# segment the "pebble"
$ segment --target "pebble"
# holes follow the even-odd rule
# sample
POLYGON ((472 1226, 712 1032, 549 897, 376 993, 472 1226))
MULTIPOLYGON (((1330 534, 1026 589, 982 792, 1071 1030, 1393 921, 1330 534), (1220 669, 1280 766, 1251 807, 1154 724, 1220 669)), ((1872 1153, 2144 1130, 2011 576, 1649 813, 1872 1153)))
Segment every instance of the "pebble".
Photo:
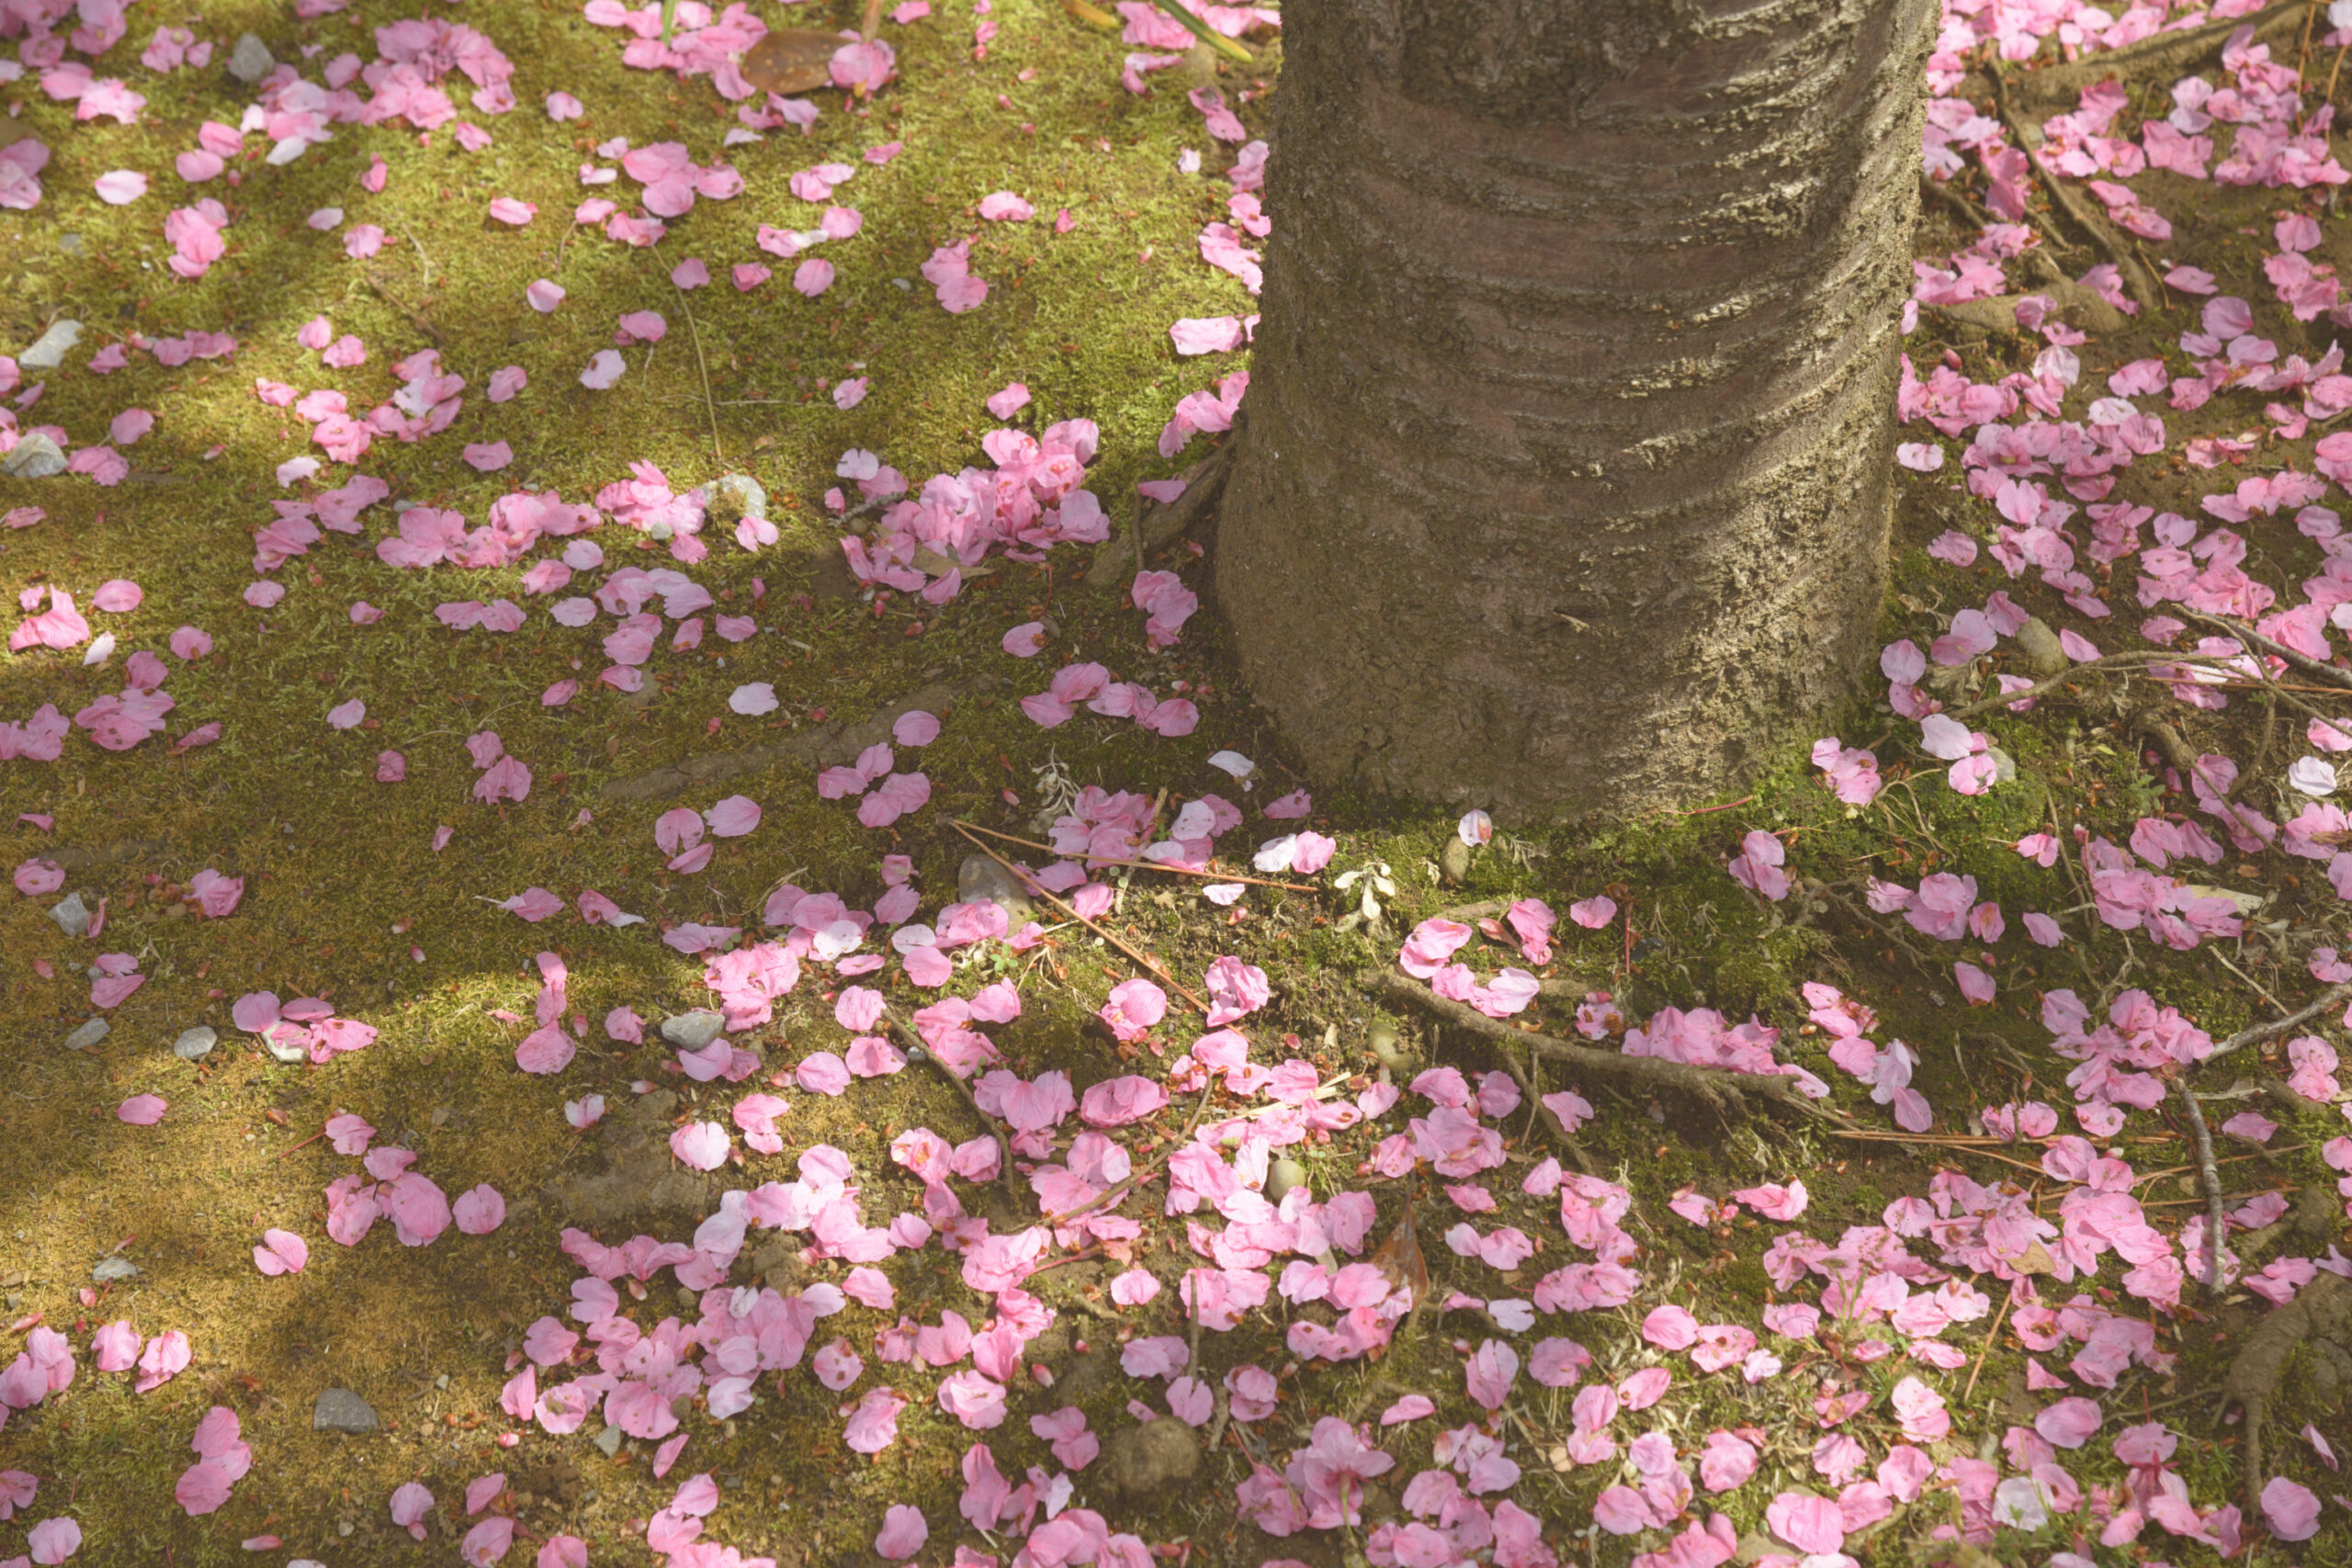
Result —
POLYGON ((1105 1447, 1113 1483, 1118 1491, 1130 1497, 1148 1496, 1174 1483, 1191 1480, 1200 1464, 1200 1440, 1180 1420, 1165 1419, 1142 1423, 1119 1432, 1105 1447))
POLYGON ((1367 1045, 1373 1055, 1385 1066, 1401 1071, 1409 1066, 1410 1057, 1403 1048, 1396 1032, 1386 1023, 1375 1023, 1368 1033, 1367 1045))
POLYGON ((2038 617, 2030 617, 2019 628, 2015 640, 2035 675, 2046 678, 2064 672, 2070 663, 2056 635, 2049 626, 2038 617))
POLYGON ((616 1456, 624 1438, 622 1430, 616 1426, 607 1425, 594 1440, 594 1445, 608 1458, 616 1456))
POLYGON ((107 1257, 92 1269, 92 1279, 99 1282, 112 1282, 132 1278, 141 1272, 135 1264, 119 1255, 107 1257))
POLYGON ((217 1032, 209 1026, 196 1026, 183 1032, 175 1040, 173 1046, 174 1054, 179 1057, 192 1062, 201 1059, 214 1048, 218 1041, 217 1032))
POLYGON ((96 1045, 107 1038, 111 1032, 110 1024, 103 1018, 92 1018, 71 1032, 63 1042, 64 1049, 79 1051, 96 1045))
POLYGON ((41 336, 17 355, 20 368, 47 370, 59 368, 66 354, 77 344, 82 332, 82 323, 71 318, 62 318, 50 325, 41 336))
POLYGON ((281 1043, 272 1032, 258 1037, 265 1050, 278 1063, 289 1065, 300 1063, 308 1059, 306 1049, 299 1043, 281 1043))
POLYGON ((1456 886, 1462 883, 1468 874, 1471 854, 1470 849, 1458 836, 1448 839, 1441 854, 1440 863, 1442 880, 1446 886, 1456 886))
POLYGON ((267 46, 254 33, 247 32, 238 37, 228 62, 229 72, 237 81, 251 85, 274 70, 276 62, 267 46))
POLYGON ((967 857, 960 864, 958 877, 958 899, 964 903, 976 903, 984 900, 997 904, 1007 915, 1010 931, 1016 931, 1035 918, 1035 909, 1010 872, 989 856, 977 853, 967 857))
POLYGON ((1292 1159, 1280 1158, 1272 1162, 1263 1188, 1263 1195, 1271 1202, 1279 1204, 1287 1192, 1306 1185, 1308 1174, 1302 1163, 1292 1159))
POLYGON ((85 934, 90 922, 91 914, 77 891, 72 893, 48 911, 49 917, 68 938, 78 938, 85 934))
POLYGON ((717 1039, 723 1030, 723 1018, 720 1013, 707 1009, 695 1010, 665 1018, 660 1028, 661 1036, 669 1043, 689 1051, 699 1050, 717 1039))
POLYGON ((379 1422, 376 1413, 367 1402, 351 1390, 329 1388, 322 1391, 315 1404, 312 1425, 314 1429, 356 1434, 379 1430, 379 1422))
POLYGON ((0 460, 0 472, 13 478, 31 479, 53 477, 66 471, 67 460, 62 451, 51 437, 39 432, 29 432, 23 434, 15 448, 0 460))
POLYGON ((711 481, 707 488, 707 515, 709 522, 720 525, 729 525, 745 516, 764 520, 767 516, 767 495, 763 487, 752 475, 730 473, 711 481))

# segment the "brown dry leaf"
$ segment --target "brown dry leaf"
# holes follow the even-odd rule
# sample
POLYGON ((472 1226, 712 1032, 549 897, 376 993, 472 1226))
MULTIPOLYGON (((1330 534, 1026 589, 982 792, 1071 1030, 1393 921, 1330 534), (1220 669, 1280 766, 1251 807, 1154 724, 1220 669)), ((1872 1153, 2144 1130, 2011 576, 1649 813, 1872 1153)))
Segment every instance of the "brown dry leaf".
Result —
MULTIPOLYGON (((841 33, 807 28, 772 29, 742 57, 740 69, 746 81, 760 90, 785 96, 816 90, 831 84, 831 58, 846 41, 841 33)), ((861 35, 869 41, 878 29, 882 0, 867 0, 861 20, 861 35)))
POLYGON ((1408 1198, 1400 1222, 1374 1254, 1371 1260, 1396 1292, 1409 1292, 1412 1302, 1417 1308, 1429 1295, 1429 1275, 1414 1227, 1414 1202, 1417 1193, 1408 1198))
POLYGON ((744 55, 740 67, 745 80, 760 90, 785 96, 816 90, 830 83, 830 61, 845 41, 839 34, 807 28, 772 29, 744 55))
POLYGON ((2055 1261, 2038 1240, 2030 1240, 2023 1253, 2010 1261, 2011 1268, 2019 1274, 2035 1275, 2048 1275, 2055 1273, 2055 1261))

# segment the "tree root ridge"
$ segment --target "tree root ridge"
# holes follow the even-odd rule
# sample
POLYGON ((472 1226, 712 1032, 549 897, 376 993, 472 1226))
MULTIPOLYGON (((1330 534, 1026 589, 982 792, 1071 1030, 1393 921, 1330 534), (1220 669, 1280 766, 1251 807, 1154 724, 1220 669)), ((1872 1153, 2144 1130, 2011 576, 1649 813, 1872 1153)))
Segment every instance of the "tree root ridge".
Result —
POLYGON ((2245 1414, 2244 1481, 2248 1517, 2260 1517, 2259 1495, 2265 1483, 2261 1446, 2261 1427, 2292 1351, 2309 1338, 2324 1338, 2352 1344, 2352 1281, 2323 1270, 2288 1303, 2267 1315, 2246 1338, 2227 1370, 2212 1416, 2217 1422, 2234 1406, 2245 1414))
POLYGON ((1841 1118, 1837 1112, 1806 1100, 1788 1077, 1729 1072, 1596 1048, 1541 1033, 1517 1029, 1488 1017, 1464 1004, 1442 998, 1406 976, 1383 972, 1363 978, 1367 987, 1392 1000, 1419 1008, 1445 1023, 1591 1073, 1645 1083, 1653 1089, 1692 1096, 1720 1113, 1743 1111, 1749 1095, 1815 1119, 1841 1118))
POLYGON ((848 764, 866 747, 888 739, 897 717, 912 711, 936 712, 960 697, 992 690, 1002 683, 994 677, 982 676, 928 683, 883 706, 871 716, 854 725, 836 722, 767 745, 724 752, 698 754, 641 774, 608 781, 601 791, 603 799, 619 801, 656 799, 787 762, 812 768, 848 764))

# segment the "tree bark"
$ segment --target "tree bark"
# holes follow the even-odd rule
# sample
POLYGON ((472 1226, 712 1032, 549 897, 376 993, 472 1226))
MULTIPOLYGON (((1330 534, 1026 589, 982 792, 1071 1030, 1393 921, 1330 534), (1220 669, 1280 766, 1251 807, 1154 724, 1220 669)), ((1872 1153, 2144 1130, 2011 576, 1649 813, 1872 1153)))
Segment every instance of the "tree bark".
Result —
POLYGON ((1216 584, 1251 686, 1316 773, 1533 817, 1688 801, 1735 785, 1853 687, 1872 649, 1884 580, 1900 309, 1908 293, 1925 62, 1937 15, 1933 0, 1288 0, 1267 193, 1274 220, 1242 444, 1220 521, 1216 584))

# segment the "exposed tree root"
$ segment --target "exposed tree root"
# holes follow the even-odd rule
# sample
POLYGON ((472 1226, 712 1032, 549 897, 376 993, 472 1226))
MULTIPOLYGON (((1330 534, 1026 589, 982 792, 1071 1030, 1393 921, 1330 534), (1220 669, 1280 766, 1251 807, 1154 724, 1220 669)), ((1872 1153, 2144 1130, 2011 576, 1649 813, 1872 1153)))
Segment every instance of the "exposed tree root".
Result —
POLYGON ((1514 1029, 1467 1006, 1435 995, 1429 987, 1401 975, 1383 972, 1363 976, 1362 984, 1396 1002, 1415 1006, 1445 1022, 1498 1043, 1521 1048, 1547 1060, 1565 1062, 1591 1074, 1637 1080, 1653 1089, 1690 1095, 1720 1113, 1744 1113, 1748 1095, 1816 1119, 1828 1119, 1838 1114, 1804 1099, 1789 1078, 1707 1069, 1657 1058, 1601 1050, 1536 1032, 1514 1029))
POLYGON ((2098 333, 2120 333, 2129 325, 2120 312, 2096 293, 2069 279, 2040 284, 2027 290, 1950 305, 1923 307, 1923 313, 1932 321, 1946 324, 1961 334, 1961 341, 1969 341, 1968 333, 2020 337, 2028 334, 2016 320, 2016 307, 2029 293, 2048 297, 2073 323, 2098 333))
POLYGON ((2155 709, 2141 709, 2132 716, 2130 726, 2132 732, 2144 737, 2153 742, 2167 765, 2181 774, 2184 780, 2189 779, 2195 769, 2198 755, 2176 728, 2164 720, 2155 709))
POLYGON ((2043 141, 2038 128, 2014 111, 2004 76, 1996 70, 1993 74, 1996 105, 2002 121, 2019 148, 2027 154, 2052 204, 2076 232, 2086 239, 2117 266, 2125 288, 2143 310, 2162 310, 2165 299, 2155 282, 2116 225, 2102 213, 2093 211, 2063 178, 2041 167, 2037 155, 2043 141))
POLYGON ((1148 557, 1202 522, 1221 500, 1238 445, 1238 431, 1186 472, 1186 489, 1172 502, 1159 504, 1139 498, 1127 540, 1114 539, 1100 549, 1084 581, 1087 587, 1098 591, 1123 590, 1144 567, 1148 557))
POLYGON ((2044 107, 2073 106, 2069 100, 2084 87, 2110 78, 2120 81, 2167 79, 2184 66, 2222 47, 2239 28, 2252 26, 2256 41, 2272 40, 2291 34, 2305 17, 2302 6, 2275 6, 2251 19, 2234 17, 2180 31, 2162 33, 2120 49, 2095 52, 2080 60, 2022 73, 2017 78, 2021 95, 2030 95, 2044 107))
POLYGON ((2244 1480, 2248 1515, 2259 1517, 2259 1494, 2266 1481, 2262 1460, 2261 1429, 2268 1404, 2294 1349, 2305 1340, 2316 1338, 2352 1343, 2352 1281, 2323 1270, 2287 1304, 2270 1313, 2251 1331, 2226 1372, 2212 1416, 2218 1423, 2233 1406, 2245 1412, 2244 1480))
POLYGON ((872 716, 854 725, 837 722, 763 746, 687 757, 678 762, 638 775, 609 781, 600 793, 605 800, 639 800, 661 798, 697 785, 718 782, 786 762, 815 768, 850 763, 866 747, 888 739, 896 719, 909 711, 936 712, 960 697, 992 690, 1001 683, 992 676, 928 683, 876 711, 872 716))

